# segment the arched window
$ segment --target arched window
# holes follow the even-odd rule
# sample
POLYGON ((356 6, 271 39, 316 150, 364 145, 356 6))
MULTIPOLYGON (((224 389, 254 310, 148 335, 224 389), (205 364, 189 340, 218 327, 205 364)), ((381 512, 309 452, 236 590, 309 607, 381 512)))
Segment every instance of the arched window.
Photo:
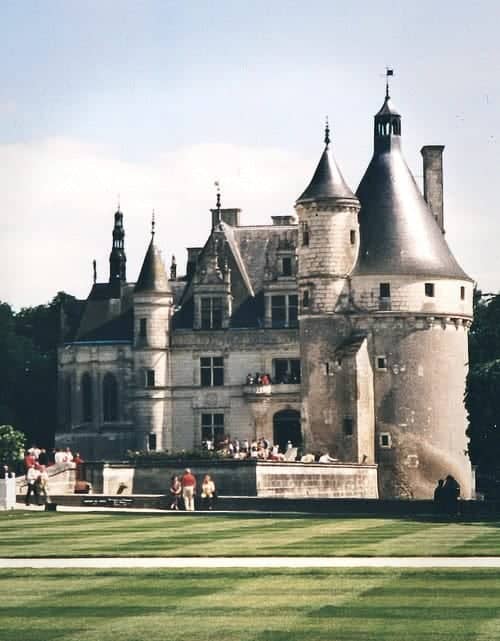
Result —
POLYGON ((114 375, 108 372, 104 376, 102 388, 103 398, 103 418, 105 422, 114 421, 118 420, 118 388, 116 378, 114 375))
POLYGON ((71 428, 72 422, 72 392, 71 377, 67 376, 65 380, 64 399, 64 419, 65 425, 69 428, 71 428))
POLYGON ((91 422, 93 417, 92 381, 90 374, 86 372, 82 375, 81 382, 82 406, 82 416, 83 422, 91 422))

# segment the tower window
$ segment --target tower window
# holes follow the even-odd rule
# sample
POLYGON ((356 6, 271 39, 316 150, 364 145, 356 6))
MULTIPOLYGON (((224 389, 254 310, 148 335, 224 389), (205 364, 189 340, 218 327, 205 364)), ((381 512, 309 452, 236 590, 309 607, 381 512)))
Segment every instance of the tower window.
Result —
POLYGON ((308 308, 310 304, 310 295, 309 290, 305 290, 304 289, 302 302, 303 308, 308 308))
POLYGON ((390 433, 386 432, 382 432, 379 436, 379 443, 380 447, 386 449, 391 448, 392 442, 390 433))
POLYGON ((385 356, 377 356, 376 362, 376 366, 378 370, 386 370, 387 368, 387 360, 385 356))
POLYGON ((465 288, 466 287, 462 286, 460 288, 460 298, 461 300, 465 300, 465 288))
POLYGON ((292 261, 291 257, 283 257, 282 260, 282 275, 285 276, 291 276, 292 274, 292 261))
POLYGON ((435 295, 435 290, 434 283, 425 283, 425 296, 428 297, 434 297, 435 295))
POLYGON ((157 438, 155 433, 149 433, 148 436, 148 450, 151 451, 155 451, 157 447, 157 438))
POLYGON ((390 298, 391 296, 391 292, 390 283, 380 283, 379 288, 379 294, 380 298, 390 298))
POLYGON ((350 230, 350 241, 351 245, 355 245, 356 241, 356 230, 350 230))
POLYGON ((209 387, 216 386, 224 386, 224 366, 223 357, 202 357, 200 360, 200 378, 201 386, 209 387))
POLYGON ((308 223, 304 222, 301 227, 302 235, 302 245, 305 246, 309 246, 309 239, 310 241, 309 232, 309 228, 308 223))
POLYGON ((343 422, 343 432, 345 436, 352 436, 353 434, 353 430, 354 422, 352 417, 344 417, 343 422))
POLYGON ((222 297, 205 297, 201 299, 201 329, 220 329, 222 326, 223 307, 222 302, 222 297))
POLYGON ((150 388, 154 388, 155 386, 155 370, 153 369, 147 369, 146 372, 146 387, 150 388))
POLYGON ((145 318, 141 318, 139 322, 139 335, 142 339, 147 337, 147 319, 145 318))

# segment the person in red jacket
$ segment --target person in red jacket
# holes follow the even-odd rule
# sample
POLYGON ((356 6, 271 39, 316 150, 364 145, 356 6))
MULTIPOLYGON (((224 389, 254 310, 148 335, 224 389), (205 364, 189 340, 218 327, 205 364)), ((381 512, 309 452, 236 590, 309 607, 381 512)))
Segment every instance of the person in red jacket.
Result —
POLYGON ((187 467, 181 479, 182 490, 182 494, 186 511, 194 511, 195 508, 194 503, 194 499, 196 488, 196 477, 192 474, 190 469, 187 467))

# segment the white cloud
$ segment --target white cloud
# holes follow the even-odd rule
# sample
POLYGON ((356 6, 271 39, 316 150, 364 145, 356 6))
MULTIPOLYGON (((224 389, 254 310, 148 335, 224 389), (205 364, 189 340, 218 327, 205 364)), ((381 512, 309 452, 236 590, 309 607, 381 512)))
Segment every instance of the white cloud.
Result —
POLYGON ((129 280, 135 281, 148 242, 152 208, 156 211, 158 242, 168 261, 174 252, 182 270, 185 258, 184 247, 204 244, 210 227, 210 210, 215 200, 214 179, 221 182, 223 206, 241 207, 244 224, 265 223, 272 214, 291 212, 294 200, 311 174, 311 160, 278 149, 245 147, 222 144, 205 144, 182 148, 143 163, 123 162, 109 149, 62 138, 54 138, 37 143, 0 146, 1 270, 0 298, 18 307, 46 302, 60 289, 82 297, 86 296, 91 285, 91 259, 98 259, 98 280, 107 280, 113 215, 119 193, 124 217, 129 280))

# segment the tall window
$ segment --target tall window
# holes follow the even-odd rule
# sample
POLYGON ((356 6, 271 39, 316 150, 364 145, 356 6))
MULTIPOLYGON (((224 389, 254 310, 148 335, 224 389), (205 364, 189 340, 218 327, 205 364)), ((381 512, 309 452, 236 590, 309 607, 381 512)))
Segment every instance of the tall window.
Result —
POLYGON ((200 376, 201 386, 224 386, 224 366, 223 357, 202 357, 200 360, 200 376))
POLYGON ((434 283, 425 283, 425 296, 428 297, 434 297, 435 295, 435 290, 434 283))
POLYGON ((146 375, 146 387, 150 388, 154 388, 155 386, 155 370, 153 369, 147 369, 145 373, 146 375))
POLYGON ((224 414, 220 413, 203 413, 201 416, 201 435, 202 441, 210 441, 216 445, 224 440, 224 414))
POLYGON ((221 297, 205 297, 201 299, 201 329, 220 329, 222 326, 222 321, 223 313, 222 315, 223 306, 221 297))
POLYGON ((274 380, 276 384, 287 383, 300 383, 300 359, 273 359, 273 368, 274 380))
POLYGON ((140 318, 139 323, 139 335, 142 339, 147 337, 147 319, 145 318, 140 318))
POLYGON ((291 295, 276 295, 271 297, 271 309, 272 327, 278 328, 281 327, 293 327, 297 326, 298 318, 298 296, 295 294, 291 295))
POLYGON ((309 244, 310 237, 309 232, 309 227, 307 222, 303 222, 301 225, 302 241, 302 245, 304 246, 308 246, 309 244))
POLYGON ((103 379, 102 391, 103 395, 103 418, 105 422, 114 421, 118 420, 118 388, 116 379, 114 375, 108 372, 105 375, 103 379))
POLYGON ((91 422, 93 418, 93 414, 92 383, 90 375, 87 371, 82 375, 81 382, 82 406, 82 416, 83 422, 91 422))
POLYGON ((303 295, 302 304, 303 308, 308 308, 310 304, 310 294, 309 290, 305 290, 303 291, 303 295))
POLYGON ((390 283, 380 283, 379 288, 379 294, 380 298, 390 298, 391 294, 390 283))
POLYGON ((282 276, 283 276, 287 277, 292 276, 292 258, 290 257, 283 257, 282 260, 282 276))
POLYGON ((148 450, 151 451, 155 451, 157 448, 157 437, 155 433, 149 433, 148 436, 148 450))
POLYGON ((72 424, 72 392, 71 377, 67 376, 65 380, 64 405, 64 413, 65 423, 68 428, 70 428, 72 424))

